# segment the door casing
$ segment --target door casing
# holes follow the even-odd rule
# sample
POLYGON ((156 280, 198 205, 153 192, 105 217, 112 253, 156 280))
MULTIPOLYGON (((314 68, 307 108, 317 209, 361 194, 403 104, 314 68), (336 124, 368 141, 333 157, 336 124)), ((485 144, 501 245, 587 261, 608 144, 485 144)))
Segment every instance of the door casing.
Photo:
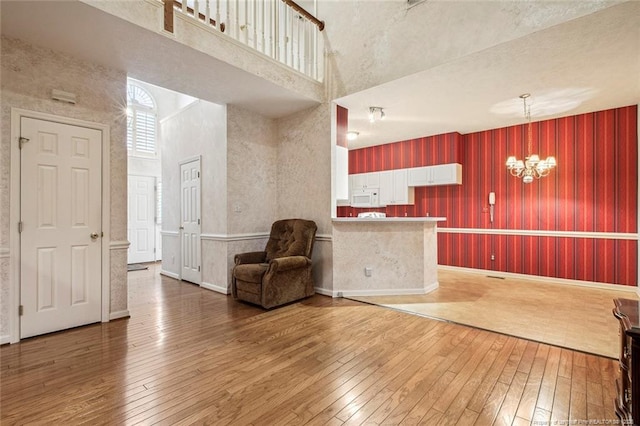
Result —
MULTIPOLYGON (((19 141, 21 125, 21 118, 25 117, 75 126, 85 127, 102 131, 102 231, 105 235, 101 240, 102 248, 101 269, 102 293, 101 322, 108 322, 110 318, 110 250, 111 246, 110 225, 110 127, 107 125, 50 114, 16 108, 11 108, 11 135, 10 139, 11 147, 10 222, 10 236, 9 307, 9 343, 17 343, 20 339, 20 320, 19 316, 20 294, 20 236, 18 230, 18 223, 20 219, 20 156, 19 141)), ((117 243, 122 246, 122 241, 117 243)))

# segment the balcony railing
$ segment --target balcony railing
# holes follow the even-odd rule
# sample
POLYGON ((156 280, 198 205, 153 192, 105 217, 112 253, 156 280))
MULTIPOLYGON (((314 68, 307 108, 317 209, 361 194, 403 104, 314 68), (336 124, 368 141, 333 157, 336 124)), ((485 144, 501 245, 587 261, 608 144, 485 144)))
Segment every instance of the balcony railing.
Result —
POLYGON ((319 20, 292 0, 164 0, 165 31, 173 32, 174 12, 181 13, 215 29, 232 38, 318 81, 323 81, 324 62, 324 44, 320 33, 324 28, 324 22, 319 20))

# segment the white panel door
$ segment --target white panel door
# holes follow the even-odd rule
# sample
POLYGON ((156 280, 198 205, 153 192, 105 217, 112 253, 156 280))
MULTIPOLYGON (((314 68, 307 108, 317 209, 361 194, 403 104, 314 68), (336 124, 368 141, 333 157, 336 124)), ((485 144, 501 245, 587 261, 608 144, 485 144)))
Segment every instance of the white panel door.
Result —
POLYGON ((155 261, 155 177, 143 176, 131 176, 128 177, 128 238, 130 245, 128 252, 128 263, 138 263, 155 261))
POLYGON ((200 196, 201 192, 200 175, 200 159, 198 159, 180 164, 181 188, 181 255, 182 259, 181 272, 181 279, 192 282, 197 284, 201 284, 201 249, 200 238, 201 234, 200 213, 200 196))
POLYGON ((23 313, 20 319, 20 337, 22 338, 101 321, 101 230, 102 196, 101 189, 102 133, 98 130, 33 119, 21 118, 21 136, 27 139, 21 150, 21 213, 22 231, 20 235, 20 296, 23 313))

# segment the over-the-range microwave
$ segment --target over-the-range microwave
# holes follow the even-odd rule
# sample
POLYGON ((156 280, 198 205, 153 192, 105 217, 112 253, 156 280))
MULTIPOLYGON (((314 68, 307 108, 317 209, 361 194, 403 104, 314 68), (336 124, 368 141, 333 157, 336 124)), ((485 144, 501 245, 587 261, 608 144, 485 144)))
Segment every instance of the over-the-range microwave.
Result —
POLYGON ((369 188, 365 189, 359 190, 352 192, 350 203, 352 207, 379 207, 379 189, 375 188, 369 188))

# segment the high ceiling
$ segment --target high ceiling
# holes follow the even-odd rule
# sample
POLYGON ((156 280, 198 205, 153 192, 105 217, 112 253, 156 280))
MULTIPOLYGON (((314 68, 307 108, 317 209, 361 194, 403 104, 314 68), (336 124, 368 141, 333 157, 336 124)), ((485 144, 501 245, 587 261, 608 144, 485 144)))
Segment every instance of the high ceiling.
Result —
MULTIPOLYGON (((640 1, 629 1, 598 12, 379 86, 338 99, 337 103, 349 109, 349 129, 359 132, 359 139, 349 145, 354 148, 456 131, 464 133, 524 123, 521 93, 531 93, 532 120, 545 119, 640 103, 640 1), (386 116, 384 121, 370 124, 367 115, 369 106, 383 106, 386 116)), ((3 34, 114 68, 126 70, 129 76, 213 102, 234 104, 273 118, 283 117, 318 103, 169 39, 107 14, 78 1, 55 2, 1 1, 3 34)))
POLYGON ((450 132, 465 133, 508 126, 525 122, 521 94, 530 92, 532 120, 548 119, 640 103, 640 1, 630 1, 486 50, 434 68, 338 99, 337 103, 349 110, 349 130, 359 132, 359 139, 349 142, 349 148, 355 148, 450 132), (368 120, 368 110, 370 106, 384 107, 385 120, 371 124, 368 120))

